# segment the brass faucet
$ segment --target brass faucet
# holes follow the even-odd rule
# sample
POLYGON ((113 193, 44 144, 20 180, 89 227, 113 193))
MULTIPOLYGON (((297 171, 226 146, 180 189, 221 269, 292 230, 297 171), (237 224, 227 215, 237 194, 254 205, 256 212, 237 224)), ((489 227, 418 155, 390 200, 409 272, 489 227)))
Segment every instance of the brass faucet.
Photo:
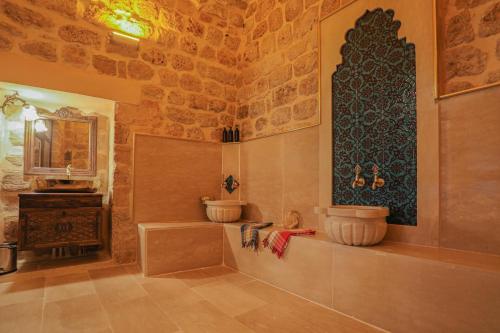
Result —
POLYGON ((375 163, 372 169, 374 177, 374 178, 373 182, 371 186, 372 190, 375 190, 384 186, 385 184, 385 180, 382 178, 378 176, 379 172, 379 168, 375 163))
POLYGON ((66 168, 66 174, 69 181, 71 176, 72 171, 72 167, 71 164, 68 164, 66 168))
POLYGON ((363 187, 365 184, 365 180, 361 175, 362 168, 361 167, 358 163, 354 169, 355 173, 355 179, 352 184, 352 188, 354 189, 357 187, 363 187))

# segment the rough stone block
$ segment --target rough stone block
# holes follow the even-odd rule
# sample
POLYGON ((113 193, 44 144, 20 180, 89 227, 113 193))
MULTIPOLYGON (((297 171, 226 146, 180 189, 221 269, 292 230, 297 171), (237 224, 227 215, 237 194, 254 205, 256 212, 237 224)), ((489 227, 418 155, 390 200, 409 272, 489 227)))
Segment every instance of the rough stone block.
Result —
POLYGON ((144 85, 141 90, 142 96, 143 98, 147 99, 151 99, 157 101, 161 101, 163 98, 165 94, 164 90, 160 87, 153 85, 147 84, 149 85, 144 85))
POLYGON ((216 127, 219 125, 218 116, 216 115, 204 113, 197 113, 196 116, 196 120, 200 127, 204 128, 209 127, 216 127))
POLYGON ((172 121, 188 125, 194 124, 195 122, 195 113, 191 111, 187 110, 170 107, 165 108, 167 118, 171 120, 172 121))
POLYGON ((158 66, 166 66, 167 62, 167 56, 161 49, 157 48, 151 48, 141 53, 141 56, 143 60, 151 64, 158 66))
POLYGON ((273 106, 277 107, 282 105, 287 104, 295 100, 297 96, 297 83, 295 82, 290 82, 276 89, 273 93, 273 106))
POLYGON ((317 114, 317 100, 316 98, 312 98, 298 103, 294 105, 293 112, 293 119, 296 120, 305 120, 310 118, 317 114))
POLYGON ((89 65, 90 59, 88 52, 85 48, 78 44, 67 44, 62 47, 62 51, 61 53, 63 61, 68 64, 78 67, 84 68, 89 65))
POLYGON ((192 55, 197 55, 198 49, 198 45, 196 41, 193 37, 188 36, 184 36, 180 38, 179 45, 180 49, 185 52, 192 55))
POLYGON ((183 105, 185 102, 185 98, 180 92, 172 91, 169 94, 167 99, 168 103, 176 105, 183 105))
POLYGON ((202 129, 197 127, 193 127, 195 128, 188 128, 186 132, 186 135, 188 139, 202 141, 206 138, 202 129))
POLYGON ((334 12, 334 11, 340 7, 340 0, 324 0, 321 6, 321 17, 323 18, 334 12))
POLYGON ((272 32, 279 30, 283 25, 283 16, 282 9, 278 7, 273 10, 269 15, 268 19, 268 23, 269 31, 272 32))
POLYGON ((265 129, 267 127, 268 121, 266 118, 260 118, 256 120, 255 124, 255 128, 257 131, 261 131, 265 129))
POLYGON ((479 35, 482 37, 486 37, 500 33, 500 2, 496 2, 496 3, 489 7, 483 15, 480 21, 479 30, 479 35))
POLYGON ((51 43, 43 41, 29 41, 25 42, 19 43, 19 47, 22 52, 29 54, 38 58, 39 59, 51 62, 55 62, 58 60, 56 46, 51 43))
POLYGON ((0 36, 0 50, 3 51, 8 51, 12 49, 13 47, 13 42, 8 38, 1 35, 0 36))
POLYGON ((188 100, 188 107, 192 109, 203 110, 207 110, 208 106, 208 98, 203 95, 198 95, 192 94, 194 95, 189 95, 188 100))
POLYGON ((479 49, 469 45, 462 46, 446 51, 446 76, 448 80, 456 76, 464 76, 475 75, 483 73, 486 69, 488 54, 479 49))
POLYGON ((93 66, 100 74, 104 74, 114 76, 118 75, 117 74, 117 63, 115 60, 105 56, 99 55, 94 55, 92 59, 93 66))
POLYGON ((288 0, 285 6, 285 20, 289 22, 294 20, 302 13, 303 7, 303 0, 288 0))
POLYGON ((464 11, 450 19, 447 25, 447 30, 446 34, 447 46, 452 47, 457 46, 461 44, 470 42, 474 40, 475 36, 471 21, 471 16, 469 10, 464 10, 464 11))
POLYGON ((286 124, 290 122, 292 118, 292 114, 291 107, 283 107, 275 110, 273 112, 271 116, 271 124, 274 126, 281 126, 286 124))
POLYGON ((196 76, 189 74, 183 74, 180 79, 180 85, 182 89, 189 91, 198 92, 202 91, 202 83, 200 79, 196 76))
POLYGON ((43 15, 28 8, 20 6, 14 3, 9 1, 5 1, 2 6, 3 12, 8 18, 24 27, 35 27, 45 29, 51 29, 54 25, 53 21, 43 15))
POLYGON ((283 84, 290 80, 292 77, 292 66, 291 64, 287 64, 276 69, 272 72, 271 73, 269 77, 269 86, 270 88, 274 88, 283 84))
POLYGON ((76 17, 77 11, 77 0, 28 0, 33 4, 44 7, 50 10, 52 10, 64 15, 72 18, 76 17))
POLYGON ((165 69, 158 70, 158 74, 160 79, 161 86, 162 85, 166 87, 174 87, 178 85, 179 78, 178 77, 177 73, 173 71, 165 69))
POLYGON ((74 43, 78 43, 91 46, 96 49, 99 49, 101 44, 101 38, 99 34, 93 31, 80 27, 73 25, 64 25, 59 28, 58 33, 59 37, 65 41, 74 43))
POLYGON ((179 71, 190 71, 194 69, 194 64, 191 58, 191 57, 186 56, 178 54, 172 54, 170 58, 170 62, 173 69, 179 71))

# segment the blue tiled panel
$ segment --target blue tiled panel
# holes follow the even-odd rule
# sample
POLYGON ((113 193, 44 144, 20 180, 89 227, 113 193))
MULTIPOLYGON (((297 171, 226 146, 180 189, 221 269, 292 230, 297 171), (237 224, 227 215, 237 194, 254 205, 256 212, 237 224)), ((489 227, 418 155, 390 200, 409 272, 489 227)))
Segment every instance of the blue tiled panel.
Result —
POLYGON ((387 221, 392 224, 417 225, 417 217, 416 94, 416 62, 415 45, 398 38, 398 33, 401 23, 394 20, 394 10, 385 11, 379 8, 372 11, 368 11, 357 20, 355 27, 346 33, 346 42, 341 49, 343 60, 332 76, 333 102, 333 156, 334 160, 333 199, 334 204, 351 205, 380 205, 389 207, 391 214, 387 221), (385 179, 385 186, 373 191, 370 186, 373 180, 372 168, 375 163, 381 168, 379 176, 385 179), (353 189, 354 169, 357 163, 361 165, 366 182, 365 187, 353 189))

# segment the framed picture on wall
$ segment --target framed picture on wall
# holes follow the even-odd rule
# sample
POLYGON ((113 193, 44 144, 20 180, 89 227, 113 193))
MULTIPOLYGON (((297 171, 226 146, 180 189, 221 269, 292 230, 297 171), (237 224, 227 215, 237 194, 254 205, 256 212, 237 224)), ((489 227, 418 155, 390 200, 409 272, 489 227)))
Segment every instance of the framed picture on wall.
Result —
POLYGON ((437 95, 441 98, 482 89, 500 84, 500 2, 491 0, 434 0, 435 2, 437 65, 437 73, 436 77, 437 95))

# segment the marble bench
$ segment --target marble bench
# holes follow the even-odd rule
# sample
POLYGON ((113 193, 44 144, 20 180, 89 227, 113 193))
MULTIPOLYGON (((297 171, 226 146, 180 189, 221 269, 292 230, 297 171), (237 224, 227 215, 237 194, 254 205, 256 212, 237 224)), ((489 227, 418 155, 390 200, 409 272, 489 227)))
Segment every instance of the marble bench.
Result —
MULTIPOLYGON (((322 232, 314 236, 292 237, 283 259, 279 259, 267 249, 260 249, 256 252, 241 248, 239 228, 241 224, 224 224, 224 264, 239 271, 330 308, 392 332, 455 332, 500 332, 500 256, 428 247, 407 245, 387 242, 371 247, 353 247, 332 243, 322 232)), ((261 240, 273 229, 269 228, 260 232, 261 240)))
POLYGON ((221 265, 223 261, 223 225, 207 222, 175 222, 173 223, 144 223, 138 225, 140 262, 144 275, 149 276, 212 266, 221 265))
MULTIPOLYGON (((279 259, 267 249, 260 248, 256 251, 241 248, 240 223, 220 224, 205 222, 186 223, 152 223, 139 225, 141 266, 145 275, 153 275, 193 269, 223 264, 229 267, 307 299, 391 332, 500 332, 500 256, 385 242, 373 247, 352 247, 333 243, 322 233, 312 236, 292 238, 283 259, 279 259)), ((274 228, 268 228, 259 232, 262 240, 274 228)))

